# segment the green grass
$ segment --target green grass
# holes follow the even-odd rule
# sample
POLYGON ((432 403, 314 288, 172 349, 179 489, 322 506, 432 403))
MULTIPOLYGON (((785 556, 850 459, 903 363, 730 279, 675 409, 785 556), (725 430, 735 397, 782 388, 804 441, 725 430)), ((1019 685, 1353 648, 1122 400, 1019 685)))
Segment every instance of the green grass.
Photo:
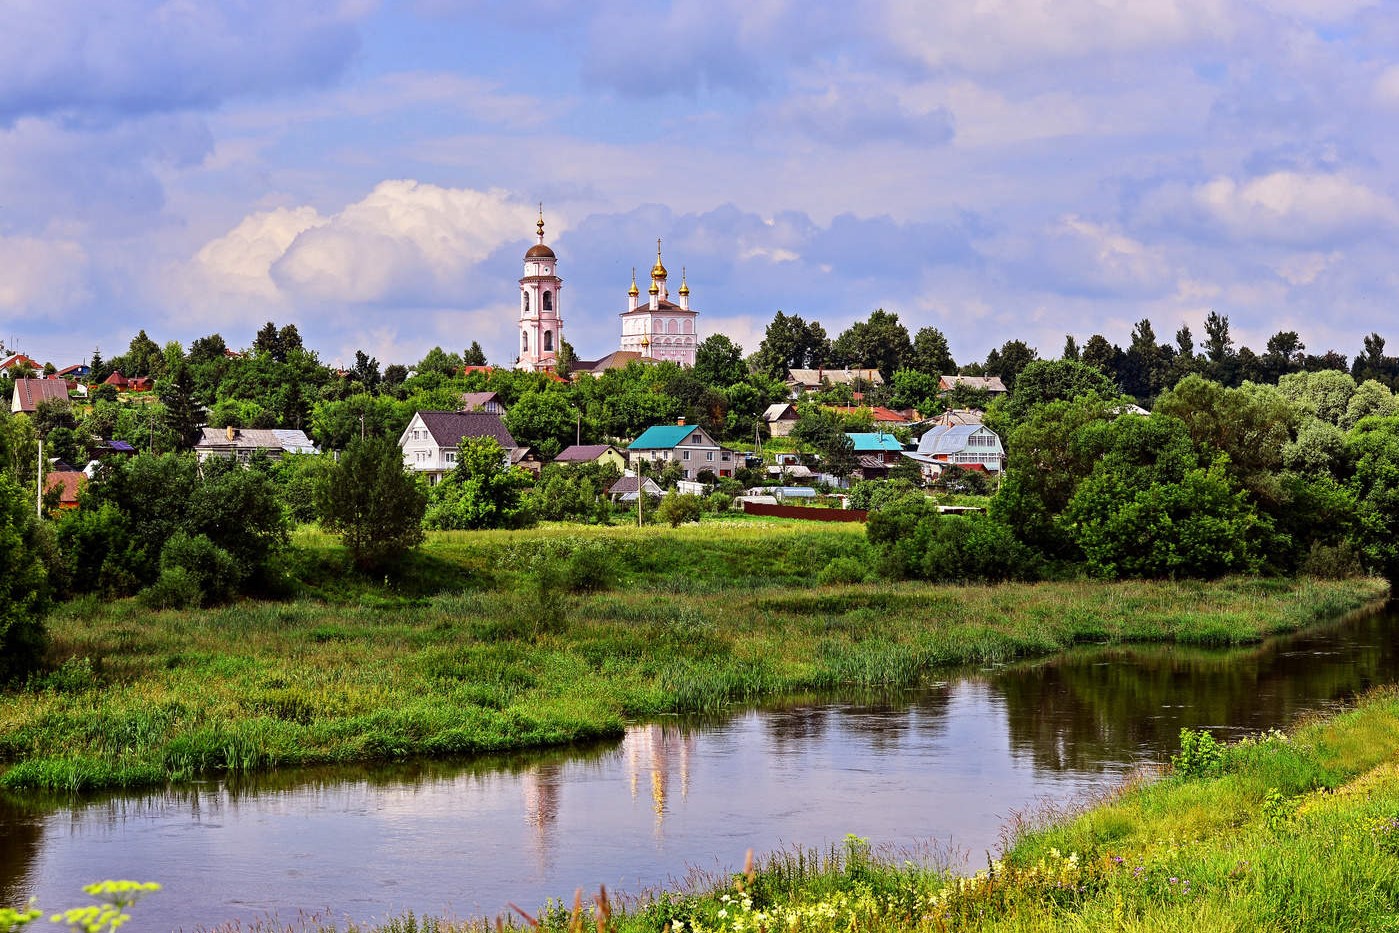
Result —
POLYGON ((136 603, 83 600, 64 605, 51 618, 53 672, 0 697, 0 787, 67 791, 155 784, 214 773, 256 774, 279 767, 482 754, 616 737, 630 719, 719 709, 729 704, 806 690, 904 688, 951 664, 992 662, 1042 654, 1085 642, 1155 641, 1206 645, 1246 643, 1357 608, 1383 595, 1380 581, 1075 582, 993 587, 942 587, 919 583, 817 587, 809 581, 834 558, 869 558, 860 529, 794 524, 544 530, 433 535, 405 577, 375 583, 332 572, 343 556, 329 539, 306 530, 298 534, 297 559, 311 569, 307 595, 283 603, 248 601, 200 612, 149 612, 136 603))

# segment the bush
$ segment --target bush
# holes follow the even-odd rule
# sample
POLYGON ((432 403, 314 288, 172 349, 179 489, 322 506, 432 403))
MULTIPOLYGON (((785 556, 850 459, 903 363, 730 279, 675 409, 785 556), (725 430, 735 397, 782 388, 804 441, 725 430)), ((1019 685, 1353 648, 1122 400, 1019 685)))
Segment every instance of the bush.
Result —
POLYGON ((872 513, 867 526, 867 538, 879 553, 878 564, 881 573, 889 577, 964 582, 1000 582, 1010 580, 1034 580, 1040 575, 1042 561, 1038 552, 1018 541, 1009 527, 988 516, 976 515, 942 515, 925 502, 911 504, 905 508, 872 513))
POLYGON ((577 593, 607 590, 615 586, 619 577, 619 566, 614 546, 609 542, 602 540, 580 541, 564 561, 563 583, 569 591, 577 593))
POLYGON ((196 608, 201 604, 203 593, 198 580, 194 574, 182 567, 172 566, 162 571, 156 582, 141 592, 138 598, 150 609, 179 609, 196 608))
POLYGON ((201 594, 200 604, 227 602, 237 590, 243 574, 234 557, 217 546, 204 535, 191 536, 178 531, 166 543, 161 553, 160 564, 163 577, 165 571, 177 568, 183 570, 193 579, 201 594))
POLYGON ((1324 545, 1319 542, 1313 542, 1310 551, 1301 564, 1300 571, 1303 575, 1323 579, 1342 579, 1359 575, 1363 570, 1359 554, 1355 547, 1345 540, 1333 546, 1324 545))
POLYGON ((706 506, 709 511, 717 514, 728 511, 732 508, 734 500, 734 496, 722 491, 715 491, 710 494, 705 501, 706 506))
POLYGON ((21 677, 36 669, 42 661, 47 644, 43 618, 49 599, 47 576, 39 551, 38 526, 30 510, 29 500, 20 486, 0 472, 0 681, 21 677))
POLYGON ((692 494, 679 494, 673 491, 664 497, 656 511, 656 519, 670 524, 673 528, 682 523, 691 522, 699 522, 703 509, 700 498, 692 494))
POLYGON ((825 586, 829 585, 850 584, 864 582, 867 577, 868 573, 865 563, 853 557, 837 557, 828 562, 817 574, 816 581, 819 585, 825 586))

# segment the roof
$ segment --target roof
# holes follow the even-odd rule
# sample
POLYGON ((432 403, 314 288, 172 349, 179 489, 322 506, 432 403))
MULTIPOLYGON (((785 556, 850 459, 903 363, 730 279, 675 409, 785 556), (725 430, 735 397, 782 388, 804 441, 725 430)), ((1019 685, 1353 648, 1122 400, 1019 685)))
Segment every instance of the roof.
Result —
POLYGON ((538 258, 556 258, 556 255, 550 247, 542 243, 529 247, 525 255, 525 259, 538 258))
POLYGON ((82 471, 56 471, 48 473, 45 477, 44 489, 46 493, 54 489, 60 489, 59 502, 61 506, 72 506, 77 504, 78 493, 86 483, 88 479, 82 471))
POLYGON ((35 412, 40 402, 48 400, 68 399, 68 390, 65 382, 60 379, 32 378, 27 377, 15 380, 11 411, 35 412), (18 400, 18 409, 13 406, 14 399, 18 400))
POLYGON ((824 381, 833 384, 849 384, 858 380, 881 385, 885 382, 878 369, 868 368, 849 368, 829 369, 820 368, 816 369, 789 369, 788 380, 803 385, 820 386, 824 381))
POLYGON ((764 413, 764 420, 768 422, 795 419, 797 415, 795 408, 789 403, 778 403, 768 406, 764 413), (790 419, 787 417, 790 412, 790 419))
POLYGON ((464 410, 469 411, 483 407, 492 402, 500 403, 498 393, 491 391, 483 392, 468 392, 462 394, 462 406, 464 410))
POLYGON ((484 412, 420 411, 415 413, 422 421, 435 442, 441 447, 456 447, 465 437, 492 437, 507 451, 519 446, 498 414, 484 412))
POLYGON ((0 370, 7 370, 22 363, 35 369, 40 369, 39 364, 27 355, 22 353, 14 353, 0 360, 0 370))
POLYGON ((78 363, 63 368, 57 371, 56 375, 61 376, 66 376, 75 374, 84 375, 91 371, 88 364, 78 363))
POLYGON ((873 420, 877 422, 905 424, 909 422, 909 418, 901 413, 883 406, 827 406, 833 410, 848 415, 856 415, 865 410, 870 411, 873 420))
POLYGON ((855 453, 860 453, 881 451, 898 452, 903 450, 903 446, 898 439, 888 433, 872 432, 847 432, 847 436, 853 441, 855 453))
POLYGON ((111 452, 132 454, 136 453, 136 448, 128 442, 120 440, 105 441, 100 448, 111 452))
POLYGON ((946 391, 958 386, 995 393, 1005 393, 1007 389, 999 376, 986 377, 957 375, 939 376, 940 389, 946 391))
MULTIPOLYGON (((687 309, 676 303, 664 298, 658 298, 656 310, 674 314, 698 316, 698 312, 692 308, 687 309)), ((638 304, 637 309, 619 312, 619 316, 638 315, 653 311, 648 300, 643 300, 638 304)))
MULTIPOLYGON (((606 492, 610 495, 621 495, 630 494, 634 497, 637 493, 639 478, 635 476, 623 476, 614 483, 606 492)), ((644 488, 648 494, 660 495, 663 490, 650 478, 646 476, 644 488)))
POLYGON ((645 359, 638 351, 627 351, 617 350, 595 361, 576 360, 570 364, 570 371, 575 373, 588 372, 597 374, 607 370, 623 368, 633 361, 655 362, 645 359))
POLYGON ((111 385, 119 387, 128 385, 128 381, 119 371, 115 371, 103 380, 103 384, 111 385))
POLYGON ((694 432, 699 431, 703 432, 702 428, 697 425, 677 424, 679 425, 658 425, 650 427, 628 446, 628 450, 657 449, 671 449, 677 447, 683 442, 694 432))
MULTIPOLYGON (((966 448, 968 439, 972 434, 983 431, 999 439, 995 433, 979 424, 945 426, 939 425, 931 428, 920 439, 917 450, 920 454, 929 455, 960 452, 966 448)), ((991 450, 984 450, 989 455, 996 452, 991 450)))
POLYGON ((297 429, 275 429, 233 428, 233 439, 228 438, 228 428, 202 427, 200 438, 195 445, 196 450, 225 450, 240 451, 279 450, 289 453, 317 453, 315 443, 302 431, 297 429))
POLYGON ((554 462, 593 462, 609 450, 616 452, 612 445, 602 444, 594 445, 572 445, 564 449, 554 458, 554 462))
POLYGON ((880 470, 887 469, 889 465, 879 456, 866 454, 857 457, 857 461, 860 468, 866 470, 880 470))
POLYGON ((949 426, 960 425, 972 425, 981 424, 984 413, 978 409, 950 409, 935 419, 938 424, 949 426))

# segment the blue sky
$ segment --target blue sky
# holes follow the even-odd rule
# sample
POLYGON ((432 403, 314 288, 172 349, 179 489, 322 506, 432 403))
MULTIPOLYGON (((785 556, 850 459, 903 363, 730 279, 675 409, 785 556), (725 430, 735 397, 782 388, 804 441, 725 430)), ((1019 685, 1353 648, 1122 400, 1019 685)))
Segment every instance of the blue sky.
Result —
POLYGON ((1356 353, 1371 330, 1399 345, 1399 183, 1399 5, 1378 0, 985 0, 976 4, 885 0, 816 4, 771 0, 677 0, 667 3, 542 0, 312 0, 291 4, 181 0, 7 0, 0 4, 0 340, 58 364, 122 351, 135 331, 184 342, 215 331, 245 347, 263 321, 294 322, 327 362, 348 361, 360 347, 384 361, 413 362, 434 344, 457 350, 477 339, 496 363, 513 359, 516 285, 540 200, 560 262, 566 335, 585 358, 614 350, 632 266, 648 270, 660 236, 672 274, 686 267, 703 334, 725 332, 751 352, 777 309, 820 320, 832 335, 881 306, 910 326, 942 328, 958 361, 975 361, 1012 336, 1056 356, 1067 334, 1126 342, 1134 322, 1148 316, 1162 340, 1214 310, 1229 316, 1237 339, 1259 350, 1274 331, 1298 330, 1310 350, 1356 353))

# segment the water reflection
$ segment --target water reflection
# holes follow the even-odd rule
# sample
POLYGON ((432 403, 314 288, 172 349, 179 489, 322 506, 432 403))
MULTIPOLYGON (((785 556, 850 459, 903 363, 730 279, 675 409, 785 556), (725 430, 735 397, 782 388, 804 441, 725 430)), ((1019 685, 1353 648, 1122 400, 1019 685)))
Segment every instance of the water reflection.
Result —
POLYGON ((1096 649, 994 671, 973 671, 901 696, 803 697, 721 718, 636 725, 620 743, 452 762, 412 762, 372 768, 325 768, 278 772, 236 782, 208 782, 158 792, 67 800, 0 798, 0 901, 15 905, 35 894, 48 906, 71 902, 80 883, 115 876, 161 880, 166 890, 141 906, 142 927, 153 929, 206 924, 328 908, 330 919, 366 922, 406 910, 461 916, 494 915, 512 901, 528 906, 605 882, 612 890, 637 891, 683 876, 692 865, 711 870, 736 866, 747 848, 770 852, 793 843, 827 845, 854 831, 879 843, 910 845, 951 838, 980 860, 1009 814, 1045 796, 1061 799, 1111 779, 1142 759, 1165 759, 1175 747, 1180 726, 1254 730, 1288 723, 1298 712, 1349 697, 1373 684, 1399 679, 1392 615, 1359 620, 1244 650, 1210 651, 1170 648, 1096 649))

